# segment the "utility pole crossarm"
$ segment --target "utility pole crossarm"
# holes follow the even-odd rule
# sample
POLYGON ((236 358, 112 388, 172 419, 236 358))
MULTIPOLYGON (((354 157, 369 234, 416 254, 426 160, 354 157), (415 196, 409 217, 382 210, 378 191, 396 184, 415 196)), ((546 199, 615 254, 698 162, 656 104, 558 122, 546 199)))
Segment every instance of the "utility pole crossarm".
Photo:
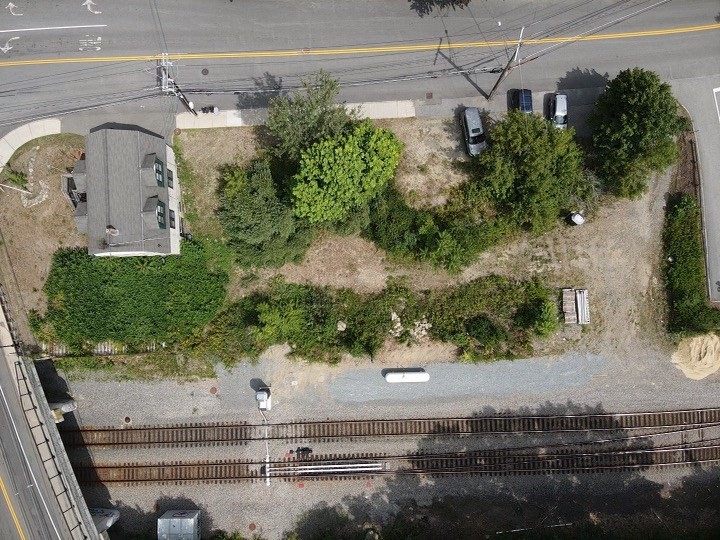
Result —
POLYGON ((505 79, 507 75, 512 69, 517 62, 519 56, 519 52, 522 44, 522 40, 525 27, 521 27, 520 35, 516 49, 514 55, 509 59, 506 65, 500 74, 498 79, 492 89, 488 95, 487 100, 491 100, 494 94, 501 83, 505 79))

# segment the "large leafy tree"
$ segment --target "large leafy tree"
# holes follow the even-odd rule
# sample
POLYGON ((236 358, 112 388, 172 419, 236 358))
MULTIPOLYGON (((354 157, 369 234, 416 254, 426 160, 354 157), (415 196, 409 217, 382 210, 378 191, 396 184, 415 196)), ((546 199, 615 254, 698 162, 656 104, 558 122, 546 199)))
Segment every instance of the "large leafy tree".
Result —
POLYGON ((680 131, 682 122, 677 113, 677 104, 668 84, 662 82, 656 73, 639 68, 623 70, 608 85, 606 90, 597 101, 590 122, 594 130, 593 141, 600 159, 599 173, 617 195, 633 198, 641 195, 647 188, 647 180, 652 172, 662 170, 674 162, 676 158, 676 147, 673 139, 680 131))
POLYGON ((491 148, 481 154, 477 161, 477 177, 465 187, 465 200, 477 206, 489 205, 492 213, 503 218, 516 225, 538 232, 548 230, 576 196, 583 191, 582 168, 582 154, 574 139, 574 130, 555 130, 547 121, 538 116, 524 114, 518 111, 510 111, 504 120, 497 123, 493 131, 491 148))
POLYGON ((338 137, 356 117, 356 112, 336 103, 339 90, 337 81, 321 69, 320 71, 301 81, 303 90, 294 93, 290 96, 281 96, 271 101, 267 126, 277 140, 275 151, 278 157, 294 162, 299 161, 303 150, 327 137, 338 137))
POLYGON ((223 189, 220 197, 221 205, 219 214, 228 242, 238 253, 238 262, 243 266, 279 266, 288 261, 295 261, 301 258, 312 239, 311 231, 297 222, 290 207, 283 204, 278 198, 268 162, 264 160, 255 163, 247 170, 236 167, 229 167, 223 173, 223 189))
POLYGON ((302 153, 299 171, 294 177, 293 198, 295 215, 306 218, 312 223, 335 223, 345 220, 351 211, 368 205, 371 200, 381 192, 393 177, 401 154, 402 144, 393 133, 387 130, 375 128, 369 119, 356 124, 351 132, 318 142, 302 153))

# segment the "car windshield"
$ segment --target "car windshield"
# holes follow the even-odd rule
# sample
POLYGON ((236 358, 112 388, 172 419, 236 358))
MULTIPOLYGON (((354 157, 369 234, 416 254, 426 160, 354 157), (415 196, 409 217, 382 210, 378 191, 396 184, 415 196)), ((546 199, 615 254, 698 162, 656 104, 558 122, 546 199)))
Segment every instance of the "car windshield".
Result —
POLYGON ((563 125, 567 123, 567 115, 561 115, 559 114, 554 116, 554 123, 559 125, 563 125))
POLYGON ((485 136, 483 132, 482 134, 477 135, 473 135, 469 138, 469 142, 472 146, 473 145, 479 144, 485 141, 485 136))

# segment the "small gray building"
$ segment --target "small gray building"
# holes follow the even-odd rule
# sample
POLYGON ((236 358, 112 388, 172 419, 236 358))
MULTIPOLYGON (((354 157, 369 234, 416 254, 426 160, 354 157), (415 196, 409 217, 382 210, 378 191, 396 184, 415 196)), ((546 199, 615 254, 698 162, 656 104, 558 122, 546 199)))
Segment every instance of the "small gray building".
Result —
POLYGON ((174 152, 162 137, 137 126, 107 124, 93 129, 85 140, 85 154, 76 163, 72 173, 63 176, 63 191, 73 208, 73 213, 79 232, 87 234, 89 254, 97 256, 141 256, 179 254, 183 224, 180 203, 180 196, 174 152))

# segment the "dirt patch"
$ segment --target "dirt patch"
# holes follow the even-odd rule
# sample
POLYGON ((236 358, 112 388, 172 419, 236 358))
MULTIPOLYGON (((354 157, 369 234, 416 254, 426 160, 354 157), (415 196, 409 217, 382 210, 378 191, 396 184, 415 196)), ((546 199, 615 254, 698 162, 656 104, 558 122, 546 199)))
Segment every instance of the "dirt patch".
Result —
POLYGON ((411 118, 409 119, 392 119, 376 121, 376 125, 392 130, 404 144, 403 153, 396 176, 397 184, 410 204, 417 207, 430 206, 442 206, 453 188, 469 178, 462 165, 468 160, 464 151, 462 135, 457 120, 453 118, 411 118))
POLYGON ((268 136, 265 127, 250 127, 248 128, 225 128, 209 130, 193 130, 183 131, 176 139, 182 148, 184 160, 192 167, 193 181, 183 183, 182 188, 186 206, 186 217, 191 225, 193 234, 222 237, 222 228, 216 214, 218 206, 218 188, 221 167, 228 164, 245 166, 258 157, 261 143, 268 136))
POLYGON ((682 193, 698 197, 699 177, 697 166, 695 140, 694 132, 687 130, 682 133, 678 139, 678 145, 679 157, 677 165, 673 174, 671 192, 676 193, 682 193))
POLYGON ((12 266, 12 279, 19 288, 21 309, 28 310, 35 309, 43 313, 47 304, 42 289, 51 266, 51 255, 60 247, 87 246, 87 239, 77 232, 70 204, 61 191, 61 174, 72 167, 77 157, 77 152, 83 150, 84 140, 82 136, 62 134, 39 138, 18 149, 8 164, 15 170, 26 174, 31 195, 25 195, 16 191, 5 189, 0 195, 0 228, 4 250, 12 266))
POLYGON ((322 286, 328 285, 337 288, 350 287, 360 292, 375 292, 384 289, 389 274, 384 252, 376 248, 373 243, 358 237, 325 237, 314 243, 308 251, 302 264, 286 264, 278 271, 287 281, 295 283, 306 283, 322 286))
POLYGON ((689 379, 700 380, 716 372, 720 369, 720 337, 714 334, 707 334, 709 335, 698 336, 681 341, 676 352, 672 355, 672 361, 689 379))

